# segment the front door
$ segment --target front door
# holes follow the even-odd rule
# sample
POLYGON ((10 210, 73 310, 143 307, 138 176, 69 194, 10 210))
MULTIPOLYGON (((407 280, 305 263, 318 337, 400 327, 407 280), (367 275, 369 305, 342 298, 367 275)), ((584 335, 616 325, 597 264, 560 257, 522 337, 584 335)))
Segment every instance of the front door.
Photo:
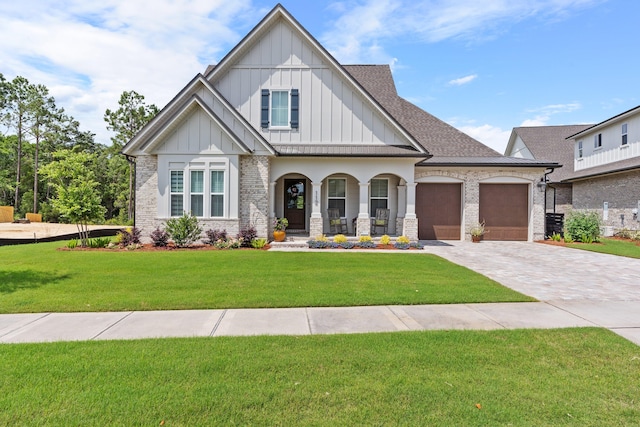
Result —
POLYGON ((284 216, 288 219, 289 223, 288 230, 293 231, 304 231, 306 228, 306 179, 284 179, 284 199, 285 203, 284 210, 284 216))

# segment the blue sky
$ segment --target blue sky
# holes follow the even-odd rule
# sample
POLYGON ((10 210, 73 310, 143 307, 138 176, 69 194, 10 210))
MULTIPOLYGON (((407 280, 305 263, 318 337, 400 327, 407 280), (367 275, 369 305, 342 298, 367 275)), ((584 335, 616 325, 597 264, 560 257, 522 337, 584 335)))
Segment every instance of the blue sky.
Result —
MULTIPOLYGON (((399 94, 436 116, 502 153, 513 126, 557 125, 599 122, 640 104, 640 57, 637 45, 637 30, 640 2, 627 0, 368 0, 324 1, 282 0, 284 7, 343 64, 366 63, 391 64, 399 94)), ((162 107, 198 72, 203 72, 207 64, 218 62, 276 3, 259 0, 103 0, 95 3, 84 0, 33 0, 26 2, 0 1, 0 72, 10 79, 20 74, 33 83, 45 84, 60 105, 81 122, 82 129, 94 132, 98 142, 109 143, 110 135, 102 118, 106 108, 115 108, 122 90, 137 90, 150 102, 162 107)))

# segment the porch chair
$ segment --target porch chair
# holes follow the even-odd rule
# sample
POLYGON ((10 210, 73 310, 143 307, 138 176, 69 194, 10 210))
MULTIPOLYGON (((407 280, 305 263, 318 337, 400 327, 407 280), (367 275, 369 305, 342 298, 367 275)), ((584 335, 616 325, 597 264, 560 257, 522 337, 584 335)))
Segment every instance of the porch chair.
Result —
POLYGON ((347 234, 348 230, 346 218, 340 218, 339 208, 331 208, 327 209, 328 219, 329 217, 330 232, 336 234, 347 234))
POLYGON ((375 217, 371 219, 371 234, 375 236, 378 227, 383 229, 383 234, 388 234, 389 219, 390 213, 390 209, 378 208, 377 207, 375 217))

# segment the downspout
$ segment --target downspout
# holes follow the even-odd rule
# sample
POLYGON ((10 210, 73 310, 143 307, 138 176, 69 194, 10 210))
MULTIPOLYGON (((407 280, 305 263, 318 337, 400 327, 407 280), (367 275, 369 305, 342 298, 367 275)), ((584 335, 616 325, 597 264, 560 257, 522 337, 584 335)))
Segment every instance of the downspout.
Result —
POLYGON ((136 164, 136 157, 132 156, 122 153, 125 157, 132 167, 132 176, 130 190, 130 196, 132 207, 132 211, 133 227, 137 226, 136 225, 136 208, 135 210, 136 192, 135 190, 136 186, 136 179, 137 175, 136 164))

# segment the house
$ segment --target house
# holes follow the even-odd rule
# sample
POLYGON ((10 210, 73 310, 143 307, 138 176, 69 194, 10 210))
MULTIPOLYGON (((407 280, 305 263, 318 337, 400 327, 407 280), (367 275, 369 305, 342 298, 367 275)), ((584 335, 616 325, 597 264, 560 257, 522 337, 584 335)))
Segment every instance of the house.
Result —
POLYGON ((390 209, 389 235, 405 235, 411 239, 469 239, 468 230, 477 221, 485 221, 489 240, 540 240, 544 234, 544 194, 536 186, 547 169, 556 167, 558 163, 503 156, 397 95, 390 67, 383 65, 342 65, 279 4, 218 63, 195 77, 121 151, 136 162, 136 225, 148 233, 168 219, 190 210, 206 229, 225 229, 232 234, 251 224, 263 238, 270 235, 275 217, 286 217, 289 221, 288 232, 313 236, 329 232, 328 208, 338 208, 341 217, 348 219, 348 232, 364 235, 371 233, 371 219, 377 207, 390 209))
POLYGON ((640 106, 631 109, 569 136, 567 140, 573 143, 573 173, 563 180, 573 185, 573 209, 597 211, 606 227, 640 229, 638 211, 640 207, 640 106))
POLYGON ((559 163, 562 167, 556 168, 546 175, 546 196, 545 211, 549 212, 565 214, 572 209, 572 183, 563 181, 573 174, 574 157, 573 142, 566 138, 592 126, 590 123, 585 125, 539 126, 529 127, 517 127, 512 130, 505 152, 505 156, 542 160, 559 163))

